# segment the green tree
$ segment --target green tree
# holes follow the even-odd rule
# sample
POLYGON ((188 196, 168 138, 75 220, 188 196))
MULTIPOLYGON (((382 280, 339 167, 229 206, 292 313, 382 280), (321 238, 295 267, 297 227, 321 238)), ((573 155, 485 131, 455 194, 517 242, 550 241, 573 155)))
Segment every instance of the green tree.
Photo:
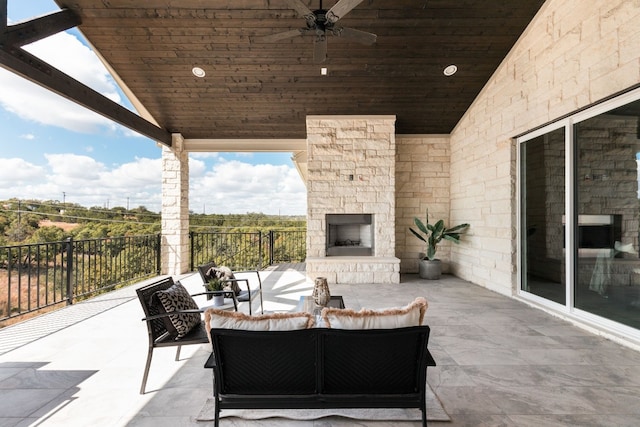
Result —
POLYGON ((39 243, 56 242, 61 241, 67 238, 67 234, 62 228, 55 226, 44 226, 36 229, 29 239, 33 243, 39 243))
POLYGON ((17 220, 14 220, 9 227, 6 232, 7 239, 11 242, 19 243, 23 242, 27 239, 34 233, 35 229, 27 224, 17 220))

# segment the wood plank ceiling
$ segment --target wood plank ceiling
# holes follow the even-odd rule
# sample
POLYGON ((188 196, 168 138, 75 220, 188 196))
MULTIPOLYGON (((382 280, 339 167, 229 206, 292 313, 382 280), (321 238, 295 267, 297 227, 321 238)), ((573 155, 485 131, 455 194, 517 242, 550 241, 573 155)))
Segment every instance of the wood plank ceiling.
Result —
MULTIPOLYGON (((161 127, 171 132, 179 132, 186 138, 305 138, 305 116, 310 115, 396 115, 398 134, 445 134, 451 131, 544 2, 540 0, 365 0, 338 21, 340 25, 377 34, 377 41, 370 47, 329 35, 326 61, 320 64, 313 62, 314 36, 306 35, 269 43, 259 42, 258 37, 304 27, 306 21, 283 0, 56 0, 59 6, 71 9, 83 21, 79 28, 161 127), (442 70, 452 63, 459 68, 455 75, 446 78, 442 70), (195 65, 206 71, 205 78, 197 78, 191 72, 195 65), (327 67, 327 76, 321 76, 321 67, 327 67)), ((319 8, 319 0, 302 0, 312 10, 319 8)), ((323 9, 330 9, 336 1, 323 2, 323 9)))

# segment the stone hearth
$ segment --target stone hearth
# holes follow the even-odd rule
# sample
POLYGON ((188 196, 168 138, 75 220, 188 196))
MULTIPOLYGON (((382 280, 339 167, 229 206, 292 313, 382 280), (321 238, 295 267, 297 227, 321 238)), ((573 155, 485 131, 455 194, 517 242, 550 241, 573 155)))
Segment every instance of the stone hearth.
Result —
POLYGON ((307 142, 308 164, 307 191, 308 195, 307 230, 307 251, 306 268, 308 278, 312 280, 319 276, 326 277, 329 283, 399 283, 400 260, 395 257, 395 116, 308 116, 307 121, 307 142), (335 214, 369 214, 375 219, 372 223, 373 231, 370 255, 354 256, 352 252, 345 256, 337 255, 327 256, 328 231, 326 217, 335 214))

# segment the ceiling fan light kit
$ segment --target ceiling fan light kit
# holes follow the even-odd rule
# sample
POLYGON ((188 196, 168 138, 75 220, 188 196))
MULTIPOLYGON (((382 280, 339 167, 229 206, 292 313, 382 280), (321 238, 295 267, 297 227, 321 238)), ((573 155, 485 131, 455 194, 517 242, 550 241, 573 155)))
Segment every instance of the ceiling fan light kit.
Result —
POLYGON ((306 27, 274 34, 254 39, 259 42, 274 42, 302 35, 310 34, 315 35, 314 42, 314 63, 321 63, 325 61, 327 57, 327 36, 331 35, 363 44, 368 45, 375 43, 377 37, 375 34, 350 28, 335 25, 338 21, 364 0, 340 0, 328 11, 322 8, 322 0, 319 1, 319 9, 312 11, 300 0, 286 0, 287 4, 306 20, 306 27))

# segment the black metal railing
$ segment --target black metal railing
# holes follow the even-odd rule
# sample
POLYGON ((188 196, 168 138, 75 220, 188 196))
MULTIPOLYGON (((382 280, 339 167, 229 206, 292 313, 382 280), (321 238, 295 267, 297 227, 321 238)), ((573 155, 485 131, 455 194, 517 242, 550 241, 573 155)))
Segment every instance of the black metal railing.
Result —
POLYGON ((306 228, 299 230, 273 230, 269 231, 269 265, 284 263, 304 262, 306 258, 306 228))
POLYGON ((219 265, 225 265, 234 270, 261 269, 268 265, 286 262, 304 262, 306 255, 306 230, 273 230, 266 232, 259 231, 247 233, 225 232, 190 232, 191 246, 191 269, 194 270, 196 266, 212 261, 219 265))
MULTIPOLYGON (((66 241, 0 247, 0 321, 63 304, 71 304, 76 301, 154 276, 161 274, 161 239, 160 234, 73 241, 70 237, 66 241)), ((306 230, 274 230, 266 232, 239 233, 235 232, 191 232, 191 268, 212 261, 236 270, 253 269, 262 269, 268 265, 281 263, 304 262, 306 255, 306 230)))
POLYGON ((70 238, 65 241, 0 247, 0 320, 4 320, 60 304, 72 304, 74 301, 108 291, 120 286, 160 274, 160 234, 152 235, 130 236, 75 241, 70 238))

